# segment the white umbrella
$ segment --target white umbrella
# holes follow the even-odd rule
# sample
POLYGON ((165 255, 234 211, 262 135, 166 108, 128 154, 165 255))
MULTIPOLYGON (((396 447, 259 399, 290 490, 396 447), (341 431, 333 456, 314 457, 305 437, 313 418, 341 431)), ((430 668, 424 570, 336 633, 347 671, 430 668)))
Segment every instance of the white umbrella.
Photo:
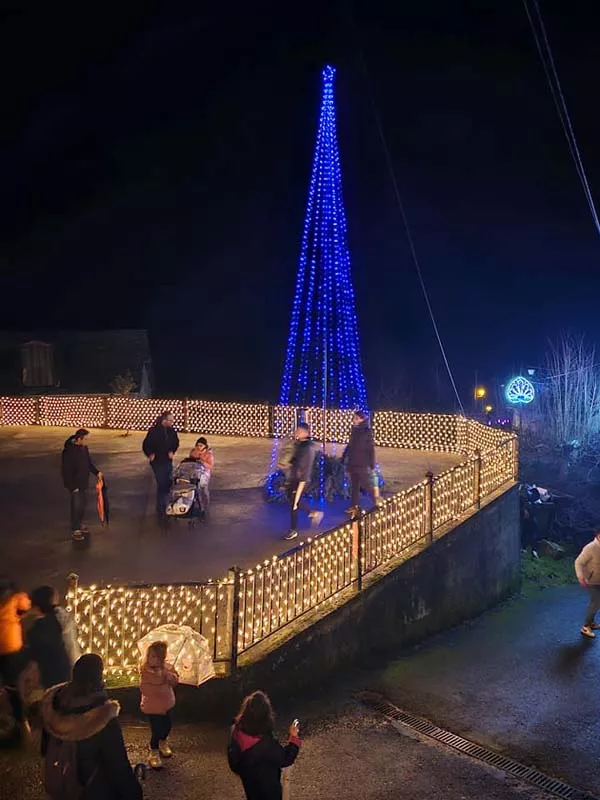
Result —
POLYGON ((165 624, 154 629, 137 642, 142 658, 145 659, 147 650, 150 644, 157 641, 164 641, 167 645, 167 661, 174 666, 178 673, 180 683, 194 686, 198 686, 216 675, 208 640, 190 627, 172 624, 165 624))

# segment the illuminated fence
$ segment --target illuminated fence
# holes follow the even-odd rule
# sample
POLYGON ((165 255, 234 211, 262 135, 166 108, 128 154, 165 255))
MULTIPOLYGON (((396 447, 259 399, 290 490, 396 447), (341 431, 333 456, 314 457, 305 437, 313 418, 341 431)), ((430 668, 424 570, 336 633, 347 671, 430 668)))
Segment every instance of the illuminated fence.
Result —
POLYGON ((361 590, 363 577, 374 575, 379 568, 410 557, 460 520, 466 512, 477 510, 483 500, 515 481, 517 464, 516 437, 504 434, 499 444, 486 452, 469 456, 464 462, 437 476, 429 474, 419 483, 385 500, 382 506, 352 522, 316 536, 280 556, 276 556, 251 570, 235 570, 221 583, 110 587, 80 587, 73 582, 68 593, 68 605, 75 613, 82 650, 101 653, 110 674, 135 677, 138 660, 137 641, 155 627, 170 622, 189 625, 207 638, 216 664, 222 666, 221 674, 236 668, 238 657, 310 612, 326 612, 332 602, 344 601, 343 591, 361 590))
POLYGON ((373 419, 373 431, 376 444, 380 446, 439 451, 440 452, 460 452, 464 449, 459 444, 459 430, 462 418, 453 415, 435 414, 427 414, 387 411, 374 412, 373 419))
POLYGON ((107 397, 107 416, 105 427, 114 429, 135 430, 147 430, 164 410, 170 411, 174 416, 175 426, 179 429, 183 429, 185 420, 183 401, 135 398, 115 395, 107 397))
POLYGON ((187 413, 186 428, 194 432, 201 432, 213 435, 222 435, 264 437, 270 436, 270 413, 268 404, 252 404, 212 402, 197 400, 189 400, 186 405, 187 413))
POLYGON ((83 427, 89 428, 104 427, 106 416, 106 401, 103 397, 79 395, 69 396, 54 395, 40 397, 38 402, 39 424, 49 426, 83 427))
POLYGON ((220 583, 159 585, 134 585, 123 587, 80 587, 75 576, 71 576, 67 597, 67 607, 74 615, 77 626, 79 644, 83 652, 95 652, 102 656, 107 672, 112 675, 136 677, 140 658, 137 642, 146 634, 158 626, 169 623, 188 625, 207 638, 216 664, 231 661, 231 626, 233 595, 233 578, 220 583))
POLYGON ((237 650, 240 654, 309 611, 317 609, 344 589, 352 585, 357 578, 358 564, 355 556, 352 523, 340 527, 312 538, 285 554, 259 566, 254 570, 238 573, 236 586, 238 594, 237 650))
MULTIPOLYGON (((390 569, 455 525, 465 513, 479 509, 481 503, 516 480, 518 464, 518 441, 514 435, 459 416, 390 412, 373 414, 374 439, 379 446, 458 453, 464 456, 462 463, 436 476, 429 474, 421 482, 385 500, 382 506, 354 521, 319 535, 252 570, 235 570, 221 583, 104 587, 70 587, 68 601, 76 616, 81 649, 101 653, 110 674, 135 675, 138 661, 137 641, 152 629, 168 622, 188 624, 208 638, 215 662, 222 666, 221 673, 236 667, 238 657, 310 612, 324 612, 335 602, 345 602, 347 592, 361 591, 363 576, 376 581, 379 568, 390 569)), ((264 404, 224 403, 195 400, 169 400, 116 396, 66 396, 0 397, 0 420, 3 425, 47 425, 146 430, 164 409, 173 412, 178 430, 221 435, 268 437, 287 435, 296 424, 298 409, 264 404)), ((352 411, 304 409, 316 438, 345 443, 350 429, 352 411)))
POLYGON ((2 425, 9 426, 24 426, 36 424, 36 403, 33 397, 0 397, 0 421, 2 425))
MULTIPOLYGON (((306 408, 302 409, 305 419, 310 425, 312 436, 319 441, 325 440, 331 442, 344 443, 348 441, 352 420, 353 410, 306 408)), ((297 408, 289 406, 272 406, 271 426, 269 434, 277 438, 289 435, 297 423, 297 408)))
POLYGON ((380 508, 365 516, 362 525, 362 574, 366 574, 394 558, 407 549, 423 540, 427 533, 427 516, 428 486, 427 481, 423 481, 393 496, 380 508))
MULTIPOLYGON (((141 398, 134 396, 106 395, 43 395, 38 397, 0 397, 0 424, 5 425, 35 425, 98 428, 122 430, 147 430, 161 412, 168 410, 174 415, 176 428, 182 431, 220 435, 262 437, 287 436, 294 429, 300 408, 254 403, 218 402, 193 399, 178 400, 141 398)), ((465 454, 492 449, 507 437, 508 433, 456 415, 417 413, 394 411, 375 411, 372 418, 375 442, 378 446, 465 454)), ((308 408, 302 410, 310 424, 315 439, 341 443, 347 442, 351 426, 352 410, 308 408)))

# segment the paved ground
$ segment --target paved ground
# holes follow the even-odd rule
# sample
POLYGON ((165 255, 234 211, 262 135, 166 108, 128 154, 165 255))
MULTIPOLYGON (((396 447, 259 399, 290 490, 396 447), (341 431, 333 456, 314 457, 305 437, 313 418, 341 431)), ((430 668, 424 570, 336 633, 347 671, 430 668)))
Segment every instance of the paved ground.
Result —
MULTIPOLYGON (((60 480, 60 454, 69 430, 58 428, 0 428, 0 506, 3 516, 0 537, 0 570, 27 586, 41 582, 59 583, 74 569, 83 582, 175 582, 221 578, 232 565, 248 567, 288 548, 281 538, 288 524, 287 508, 263 503, 260 486, 270 463, 272 441, 240 438, 210 437, 217 461, 213 475, 211 523, 190 531, 186 523, 176 521, 167 533, 159 531, 154 514, 154 478, 140 450, 143 434, 135 432, 126 437, 116 431, 92 431, 89 443, 95 461, 106 475, 111 501, 111 525, 107 531, 92 525, 94 533, 89 551, 74 551, 68 536, 68 499, 60 480)), ((427 470, 438 472, 458 462, 460 458, 450 455, 381 449, 378 456, 390 492, 419 481, 427 470)), ((344 503, 326 504, 323 526, 332 527, 344 520, 344 503)), ((196 439, 196 435, 182 435, 181 453, 186 454, 196 439)), ((95 509, 89 508, 88 521, 94 520, 95 509)))
MULTIPOLYGON (((340 703, 329 700, 324 704, 311 704, 303 718, 305 742, 299 758, 291 773, 291 799, 296 800, 415 800, 481 798, 488 800, 545 800, 548 796, 519 784, 497 772, 439 748, 399 734, 393 727, 350 703, 340 703)), ((145 783, 144 794, 148 800, 162 800, 168 796, 178 800, 241 800, 244 796, 238 779, 229 771, 226 761, 226 726, 184 725, 174 728, 172 740, 176 755, 161 773, 151 773, 145 783)), ((42 795, 37 758, 34 751, 27 754, 0 752, 0 774, 1 796, 18 800, 38 800, 42 795)), ((141 722, 125 724, 125 736, 132 764, 147 757, 147 731, 141 722)), ((298 712, 297 708, 281 714, 282 719, 298 712)))
POLYGON ((579 631, 587 599, 583 591, 576 586, 541 590, 539 595, 525 600, 512 601, 459 628, 431 639, 421 646, 403 654, 376 678, 371 674, 363 676, 364 684, 377 688, 398 705, 478 742, 503 751, 515 758, 535 766, 577 787, 600 795, 600 772, 597 767, 600 750, 600 716, 598 700, 600 689, 600 638, 593 642, 580 636, 579 631))

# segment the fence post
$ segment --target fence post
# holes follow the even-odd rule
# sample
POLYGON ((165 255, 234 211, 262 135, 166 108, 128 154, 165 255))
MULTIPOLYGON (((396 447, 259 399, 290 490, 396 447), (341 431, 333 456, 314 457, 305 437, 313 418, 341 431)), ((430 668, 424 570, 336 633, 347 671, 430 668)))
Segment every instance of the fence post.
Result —
POLYGON ((518 483, 519 475, 519 440, 516 434, 513 439, 512 449, 513 471, 513 480, 518 483))
POLYGON ((108 429, 109 427, 109 399, 108 395, 104 395, 102 398, 103 422, 103 428, 108 429))
POLYGON ((363 557, 364 551, 364 525, 361 515, 352 521, 352 555, 355 562, 355 568, 357 592, 362 592, 363 557))
POLYGON ((66 577, 67 585, 66 599, 67 598, 66 606, 72 605, 72 613, 74 619, 77 612, 77 601, 78 579, 78 574, 72 572, 66 577), (71 605, 68 601, 69 594, 72 594, 73 598, 71 605))
POLYGON ((230 664, 230 673, 237 671, 238 647, 239 624, 240 592, 240 573, 241 571, 239 567, 232 567, 229 571, 229 578, 233 580, 233 601, 231 606, 232 610, 232 618, 230 622, 231 645, 230 664))
POLYGON ((268 404, 268 438, 275 438, 276 433, 275 430, 275 408, 272 404, 268 404))
POLYGON ((430 544, 433 542, 433 480, 434 476, 432 471, 428 471, 425 476, 426 480, 425 487, 425 506, 424 510, 425 516, 425 535, 427 539, 427 543, 430 544))
POLYGON ((189 413, 188 398, 186 397, 183 401, 183 428, 185 432, 189 432, 189 413))
POLYGON ((34 399, 34 425, 41 425, 41 410, 40 397, 36 396, 34 399))
POLYGON ((479 510, 481 506, 481 467, 482 463, 480 450, 478 448, 475 452, 475 456, 473 464, 474 470, 474 491, 473 504, 476 509, 479 510))

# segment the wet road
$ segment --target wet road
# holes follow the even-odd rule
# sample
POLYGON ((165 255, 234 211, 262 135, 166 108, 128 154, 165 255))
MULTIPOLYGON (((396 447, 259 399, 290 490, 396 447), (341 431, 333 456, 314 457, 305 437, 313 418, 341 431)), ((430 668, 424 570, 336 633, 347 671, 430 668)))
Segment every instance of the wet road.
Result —
POLYGON ((585 593, 575 586, 543 590, 534 598, 510 602, 454 630, 433 638, 394 661, 375 680, 371 674, 364 679, 371 687, 375 686, 396 704, 466 737, 506 753, 585 790, 600 794, 600 771, 597 764, 600 751, 600 636, 595 642, 581 637, 579 630, 587 601, 585 593))
MULTIPOLYGON (((488 800, 547 800, 547 796, 527 786, 521 785, 497 772, 439 748, 399 734, 392 726, 369 714, 351 702, 338 704, 329 700, 303 710, 304 744, 299 758, 291 773, 291 799, 297 800, 415 800, 481 798, 488 800)), ((225 757, 227 726, 195 725, 184 724, 175 727, 171 738, 175 756, 161 773, 150 773, 144 785, 144 796, 150 800, 162 800, 168 796, 178 800, 240 800, 244 797, 239 780, 229 771, 225 757)), ((13 755, 0 751, 0 782, 3 798, 13 797, 19 800, 38 800, 42 795, 39 777, 39 763, 34 753, 13 755)), ((147 758, 147 731, 140 720, 125 724, 125 737, 132 764, 147 758)), ((282 720, 299 711, 298 707, 281 712, 282 720)))

